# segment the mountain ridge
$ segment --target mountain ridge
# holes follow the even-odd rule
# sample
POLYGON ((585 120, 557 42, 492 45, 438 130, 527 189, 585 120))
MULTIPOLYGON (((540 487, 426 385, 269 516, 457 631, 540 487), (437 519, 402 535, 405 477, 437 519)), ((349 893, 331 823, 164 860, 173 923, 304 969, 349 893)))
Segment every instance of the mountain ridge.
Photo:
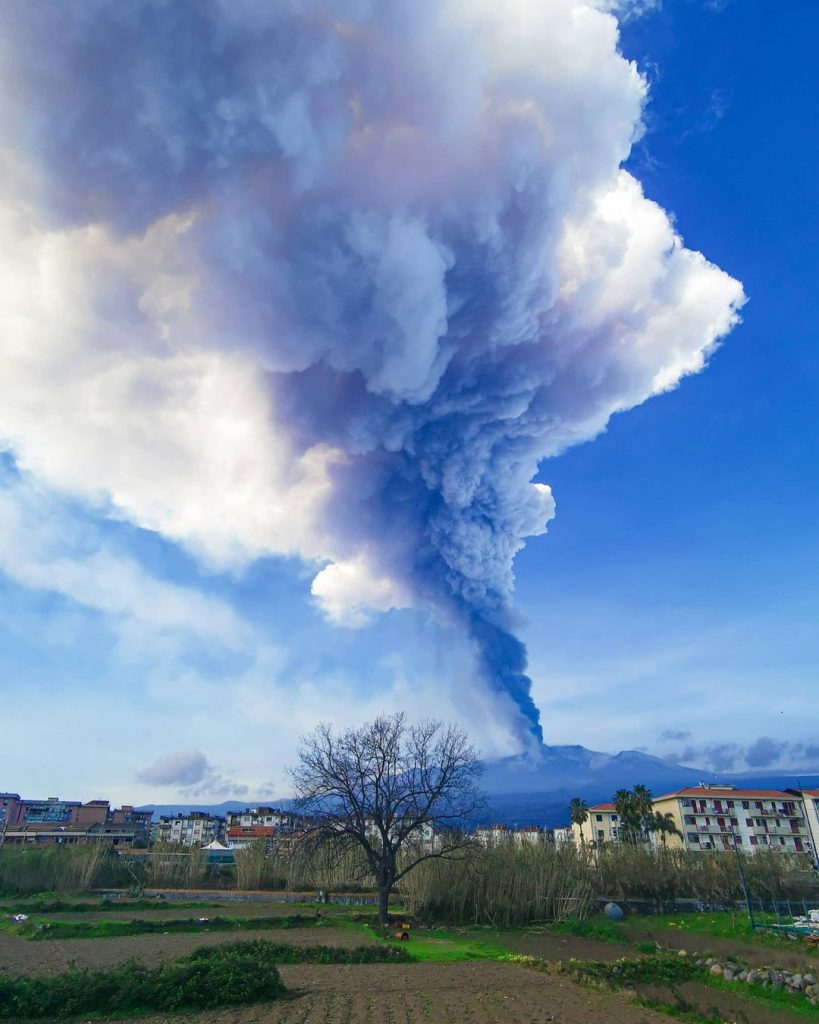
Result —
MULTIPOLYGON (((592 804, 611 799, 617 789, 643 784, 658 796, 675 789, 704 782, 782 789, 797 786, 799 772, 783 770, 736 773, 719 773, 690 767, 640 751, 624 750, 611 755, 576 744, 543 746, 525 754, 485 762, 482 786, 488 797, 486 812, 480 821, 499 821, 514 825, 542 825, 549 827, 568 823, 568 801, 578 795, 592 804)), ((293 806, 292 798, 228 800, 215 804, 184 802, 165 804, 145 804, 140 809, 152 809, 155 815, 169 815, 196 810, 222 815, 256 805, 293 806)), ((819 787, 819 774, 804 772, 801 777, 804 785, 819 787)))

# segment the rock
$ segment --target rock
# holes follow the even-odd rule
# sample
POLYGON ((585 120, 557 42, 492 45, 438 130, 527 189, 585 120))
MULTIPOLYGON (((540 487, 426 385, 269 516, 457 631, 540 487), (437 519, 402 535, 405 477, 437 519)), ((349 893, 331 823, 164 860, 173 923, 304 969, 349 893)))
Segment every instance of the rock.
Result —
POLYGON ((747 973, 747 977, 746 979, 749 984, 752 984, 757 982, 759 978, 759 973, 754 970, 749 970, 747 973))
POLYGON ((718 976, 722 975, 722 967, 717 963, 713 963, 710 968, 709 973, 713 976, 718 976))
POLYGON ((684 949, 680 949, 677 953, 678 957, 687 957, 688 955, 687 951, 684 949))
POLYGON ((807 973, 803 975, 803 979, 807 985, 816 985, 816 979, 814 975, 807 973))
POLYGON ((775 980, 770 983, 770 987, 774 990, 781 990, 783 987, 783 982, 780 980, 775 980))
POLYGON ((739 972, 737 976, 737 980, 745 983, 748 979, 748 971, 744 970, 739 972))
POLYGON ((793 974, 790 980, 790 985, 795 988, 801 990, 803 986, 804 982, 802 974, 793 974))
POLYGON ((730 982, 734 980, 735 976, 735 972, 726 967, 723 971, 722 974, 723 979, 730 982))

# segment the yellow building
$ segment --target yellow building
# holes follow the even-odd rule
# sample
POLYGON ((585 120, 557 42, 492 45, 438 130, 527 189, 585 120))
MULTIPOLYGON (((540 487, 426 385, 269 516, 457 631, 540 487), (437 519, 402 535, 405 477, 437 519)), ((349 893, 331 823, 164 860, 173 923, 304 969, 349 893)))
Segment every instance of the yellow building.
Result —
POLYGON ((575 823, 571 825, 575 846, 597 844, 605 842, 617 841, 618 837, 619 818, 613 803, 600 803, 588 809, 588 820, 581 826, 575 823))
MULTIPOLYGON (((683 846, 690 851, 743 848, 749 852, 763 848, 793 852, 807 852, 813 854, 814 846, 802 799, 794 792, 757 789, 738 789, 732 786, 700 783, 697 787, 684 788, 657 798, 653 803, 655 812, 670 814, 682 837, 666 835, 667 846, 683 846)), ((654 833, 654 840, 662 842, 662 836, 654 833)))

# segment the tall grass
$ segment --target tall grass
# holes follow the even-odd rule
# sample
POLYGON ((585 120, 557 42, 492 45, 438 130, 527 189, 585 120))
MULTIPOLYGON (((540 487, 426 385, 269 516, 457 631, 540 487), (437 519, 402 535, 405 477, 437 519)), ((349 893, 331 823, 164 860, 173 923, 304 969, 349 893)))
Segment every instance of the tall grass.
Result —
MULTIPOLYGON (((725 905, 741 900, 743 892, 736 854, 732 851, 691 852, 681 849, 657 849, 609 844, 596 851, 594 861, 597 895, 614 899, 647 899, 654 902, 656 909, 672 908, 676 899, 696 899, 710 904, 725 905)), ((752 898, 765 901, 808 895, 812 884, 804 856, 759 849, 751 855, 740 854, 749 893, 752 898)))
POLYGON ((301 891, 357 891, 371 889, 375 882, 361 853, 352 849, 340 850, 328 842, 317 847, 297 846, 267 852, 262 841, 236 852, 236 875, 238 888, 301 891))
POLYGON ((486 850, 477 850, 459 860, 432 860, 422 863, 406 876, 399 891, 408 910, 426 917, 457 923, 487 924, 496 927, 509 927, 537 921, 559 922, 571 917, 583 917, 587 911, 594 893, 594 868, 590 857, 578 854, 570 847, 519 847, 504 845, 486 850))
MULTIPOLYGON (((644 848, 612 844, 594 851, 568 846, 517 847, 505 844, 488 850, 478 850, 456 861, 429 861, 414 869, 401 884, 401 893, 408 910, 430 919, 508 927, 536 922, 560 922, 569 918, 583 918, 595 899, 650 900, 657 910, 672 909, 676 899, 693 899, 720 905, 732 904, 744 897, 736 857, 731 851, 697 852, 644 848)), ((756 900, 784 899, 817 893, 816 883, 805 870, 805 859, 771 851, 760 851, 742 860, 750 895, 756 900)))
POLYGON ((78 846, 50 846, 41 848, 4 844, 0 850, 0 894, 11 896, 47 891, 64 893, 84 891, 94 886, 104 871, 111 854, 110 849, 102 844, 93 844, 78 846))

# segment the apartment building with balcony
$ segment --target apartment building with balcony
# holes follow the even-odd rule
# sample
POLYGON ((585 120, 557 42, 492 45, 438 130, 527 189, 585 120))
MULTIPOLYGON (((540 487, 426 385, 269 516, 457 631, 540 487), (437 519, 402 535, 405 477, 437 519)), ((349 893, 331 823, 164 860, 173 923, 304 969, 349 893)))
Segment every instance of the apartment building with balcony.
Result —
POLYGON ((159 843, 201 848, 224 838, 226 821, 223 817, 199 811, 191 811, 186 814, 161 817, 156 832, 156 841, 159 843))
POLYGON ((0 793, 0 841, 43 845, 51 843, 66 845, 91 842, 105 842, 115 846, 147 845, 150 832, 152 813, 148 811, 138 811, 129 805, 112 809, 108 800, 94 800, 86 802, 61 800, 57 797, 42 799, 21 798, 17 793, 0 793))
POLYGON ((593 845, 617 841, 619 836, 619 817, 613 803, 609 802, 604 802, 588 808, 588 820, 582 825, 572 823, 573 840, 576 846, 587 845, 593 845))
POLYGON ((814 862, 819 867, 819 789, 790 789, 787 791, 801 800, 804 808, 807 827, 812 847, 814 862))
POLYGON ((289 842, 297 830, 300 818, 292 812, 282 809, 262 806, 228 813, 226 835, 229 848, 234 850, 244 848, 258 842, 264 842, 268 849, 272 849, 284 842, 289 842))
POLYGON ((749 852, 758 849, 814 853, 814 847, 802 798, 793 792, 761 789, 741 789, 731 786, 702 783, 695 787, 687 787, 654 799, 654 810, 664 814, 670 814, 683 837, 667 835, 667 845, 698 851, 743 848, 749 852))

